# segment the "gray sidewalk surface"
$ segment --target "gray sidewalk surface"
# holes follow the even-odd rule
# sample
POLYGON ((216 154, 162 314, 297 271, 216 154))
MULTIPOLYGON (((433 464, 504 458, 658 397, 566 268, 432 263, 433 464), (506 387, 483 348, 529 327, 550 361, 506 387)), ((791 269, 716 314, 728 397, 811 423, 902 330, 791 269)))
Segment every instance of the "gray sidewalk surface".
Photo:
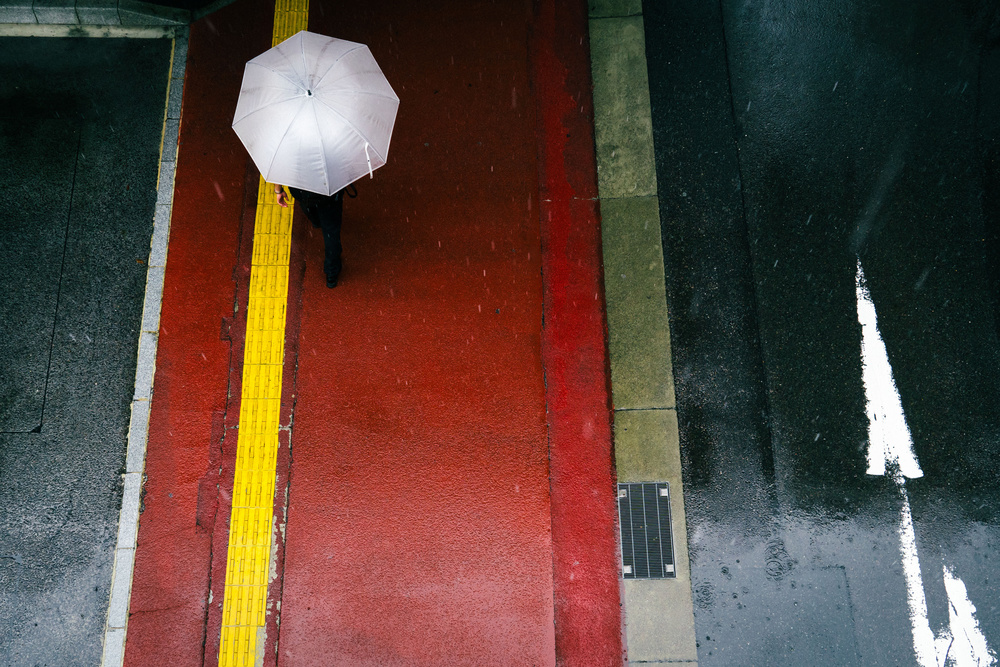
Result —
POLYGON ((0 647, 3 664, 100 664, 123 494, 133 491, 125 477, 126 453, 149 260, 171 46, 169 40, 99 40, 0 38, 0 95, 0 210, 5 211, 0 244, 0 470, 0 647))

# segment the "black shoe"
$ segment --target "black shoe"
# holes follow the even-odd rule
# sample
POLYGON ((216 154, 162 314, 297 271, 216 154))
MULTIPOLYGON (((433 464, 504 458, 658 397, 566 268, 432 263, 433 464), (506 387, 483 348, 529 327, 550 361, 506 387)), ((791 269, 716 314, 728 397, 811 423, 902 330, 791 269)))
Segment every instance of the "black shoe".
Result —
POLYGON ((326 275, 326 286, 329 288, 335 288, 338 283, 338 277, 340 277, 336 275, 330 276, 332 275, 326 275))

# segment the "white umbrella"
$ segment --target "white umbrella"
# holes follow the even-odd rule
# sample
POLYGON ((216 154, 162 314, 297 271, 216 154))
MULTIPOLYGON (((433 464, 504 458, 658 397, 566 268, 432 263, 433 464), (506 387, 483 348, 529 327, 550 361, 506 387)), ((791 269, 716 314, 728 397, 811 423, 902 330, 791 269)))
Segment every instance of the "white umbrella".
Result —
POLYGON ((362 44, 302 31, 247 63, 232 127, 243 143, 266 181, 329 195, 386 163, 391 134, 399 101, 367 47, 362 44))

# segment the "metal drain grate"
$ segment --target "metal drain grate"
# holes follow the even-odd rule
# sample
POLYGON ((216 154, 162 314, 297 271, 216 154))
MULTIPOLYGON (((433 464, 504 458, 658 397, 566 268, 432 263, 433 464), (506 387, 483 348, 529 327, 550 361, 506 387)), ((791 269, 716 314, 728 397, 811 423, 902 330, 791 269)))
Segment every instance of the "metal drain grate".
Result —
POLYGON ((669 502, 669 485, 665 482, 648 482, 644 483, 626 483, 618 485, 618 506, 621 537, 622 571, 625 579, 676 578, 674 559, 669 502))

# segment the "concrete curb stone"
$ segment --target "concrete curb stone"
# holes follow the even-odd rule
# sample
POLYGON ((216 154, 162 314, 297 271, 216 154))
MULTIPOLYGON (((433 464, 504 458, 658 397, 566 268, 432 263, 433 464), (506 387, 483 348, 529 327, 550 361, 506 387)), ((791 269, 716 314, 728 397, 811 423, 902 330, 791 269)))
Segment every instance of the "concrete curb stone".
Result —
POLYGON ((614 405, 617 410, 628 409, 675 408, 673 379, 665 297, 664 268, 660 236, 658 197, 629 197, 603 200, 601 205, 605 271, 605 283, 614 405))
POLYGON ((641 14, 637 16, 591 19, 590 31, 595 117, 595 141, 600 158, 598 162, 598 185, 601 198, 648 196, 657 194, 655 166, 652 137, 652 125, 645 57, 645 38, 641 14))
POLYGON ((629 664, 680 664, 697 666, 697 657, 677 419, 675 404, 661 234, 641 0, 589 0, 595 136, 597 156, 612 392, 615 413, 614 442, 617 474, 619 483, 663 481, 669 483, 676 579, 622 579, 625 646, 629 664))
POLYGON ((165 7, 138 0, 5 0, 0 7, 0 24, 33 24, 59 26, 117 26, 132 27, 155 26, 186 26, 193 20, 192 12, 184 9, 165 7))

